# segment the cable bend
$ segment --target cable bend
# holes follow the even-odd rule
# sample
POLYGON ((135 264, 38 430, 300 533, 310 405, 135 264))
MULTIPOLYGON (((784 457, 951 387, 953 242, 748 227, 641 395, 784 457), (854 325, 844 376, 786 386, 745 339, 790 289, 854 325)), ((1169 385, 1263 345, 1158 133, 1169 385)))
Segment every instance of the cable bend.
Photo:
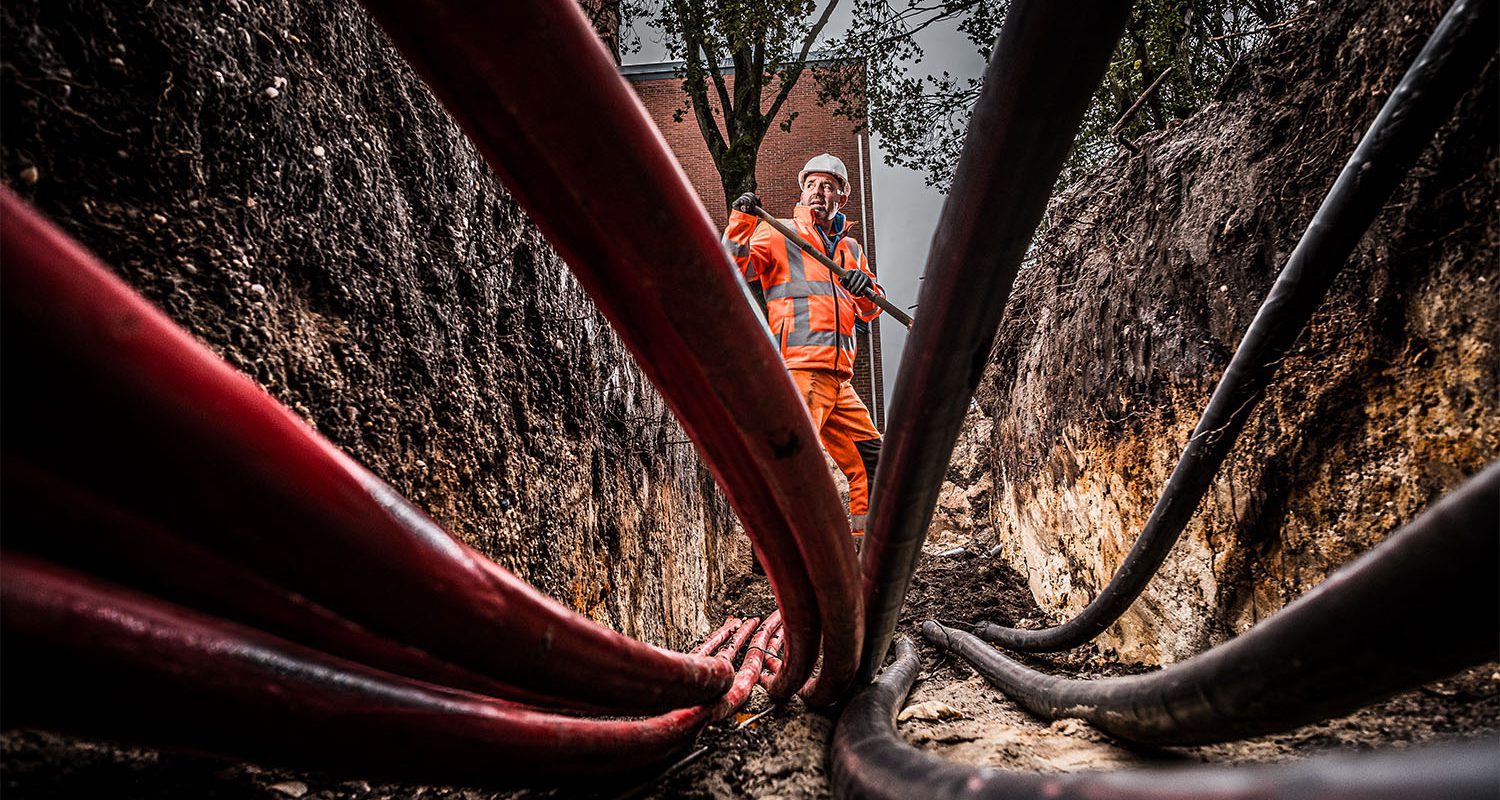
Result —
POLYGON ((1344 714, 1384 697, 1500 657, 1500 573, 1500 462, 1496 462, 1359 558, 1244 635, 1190 659, 1150 674, 1087 681, 1051 677, 1015 662, 972 635, 929 620, 922 627, 923 636, 941 649, 961 655, 990 683, 1042 718, 1077 717, 1121 739, 1159 745, 1187 745, 1236 740, 1281 731, 1344 714))
POLYGON ((842 800, 901 800, 918 797, 934 800, 1004 800, 1157 800, 1163 797, 1191 797, 1200 800, 1258 800, 1269 797, 1299 800, 1357 796, 1366 800, 1409 800, 1413 797, 1440 797, 1458 800, 1493 798, 1500 781, 1500 761, 1493 757, 1500 740, 1494 738, 1437 747, 1318 758, 1284 764, 1241 766, 1209 765, 1204 766, 1058 774, 1025 773, 958 764, 907 744, 896 730, 895 715, 906 698, 920 666, 912 643, 903 637, 895 642, 896 659, 873 683, 853 697, 840 719, 834 734, 831 757, 834 795, 842 800))
POLYGON ((1046 652, 1070 649, 1092 640, 1115 622, 1144 590, 1188 524, 1282 360, 1321 303, 1350 253, 1385 203, 1493 53, 1492 35, 1496 25, 1496 4, 1487 0, 1459 0, 1450 8, 1364 135, 1282 270, 1236 350, 1137 541, 1111 580, 1077 616, 1055 627, 1033 630, 986 624, 974 631, 985 640, 1017 651, 1046 652))

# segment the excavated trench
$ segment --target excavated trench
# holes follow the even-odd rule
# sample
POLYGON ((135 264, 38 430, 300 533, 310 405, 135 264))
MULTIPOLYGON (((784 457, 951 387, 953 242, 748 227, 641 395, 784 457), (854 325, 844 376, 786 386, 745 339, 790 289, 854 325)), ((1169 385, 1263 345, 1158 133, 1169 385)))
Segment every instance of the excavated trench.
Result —
MULTIPOLYGON (((1500 733, 1500 663, 1486 664, 1374 704, 1348 716, 1239 742, 1193 747, 1145 748, 1113 739, 1078 721, 1040 722, 1000 694, 960 660, 943 655, 921 640, 917 629, 924 618, 969 622, 994 619, 1039 620, 1045 617, 1032 600, 1023 577, 996 558, 938 557, 942 542, 927 546, 899 631, 919 643, 923 669, 904 710, 911 715, 897 726, 906 742, 958 763, 1045 773, 1204 763, 1237 764, 1282 762, 1321 754, 1404 747, 1500 733)), ((798 702, 778 710, 760 688, 737 716, 708 728, 697 746, 707 751, 676 771, 627 776, 603 786, 513 792, 360 780, 229 762, 192 755, 127 748, 30 731, 3 736, 3 789, 15 797, 117 796, 123 798, 319 798, 330 800, 425 797, 452 800, 539 800, 555 798, 831 798, 827 758, 835 720, 798 702)), ((1119 662, 1092 645, 1063 655, 1021 658, 1029 665, 1053 674, 1089 678, 1141 673, 1149 668, 1119 662)), ((715 606, 724 616, 768 614, 775 606, 764 579, 744 571, 731 577, 715 606)))
MULTIPOLYGON (((639 639, 684 650, 726 616, 765 616, 776 607, 721 496, 670 413, 561 262, 365 14, 350 4, 231 3, 213 12, 173 3, 104 10, 64 2, 0 8, 4 36, 1 159, 7 184, 116 267, 132 286, 464 540, 576 610, 639 639)), ((1500 732, 1500 664, 1481 665, 1334 720, 1230 744, 1161 748, 1125 744, 1077 721, 1040 722, 918 636, 923 619, 1036 626, 1069 616, 1113 571, 1260 296, 1379 103, 1443 9, 1438 3, 1362 3, 1314 8, 1264 52, 1239 65, 1215 106, 1142 144, 1051 206, 1039 258, 1021 274, 975 408, 961 437, 897 632, 916 640, 923 668, 898 730, 907 742, 959 763, 1048 772, 1196 763, 1268 762, 1500 732), (1280 53, 1310 54, 1293 66, 1280 53)), ((1500 453, 1500 289, 1494 61, 1361 245, 1177 553, 1141 604, 1097 644, 1021 662, 1053 674, 1086 678, 1141 673, 1219 643, 1281 607, 1500 453)), ((513 792, 367 781, 23 730, 0 735, 0 785, 8 797, 828 797, 832 717, 794 702, 776 709, 759 687, 739 714, 703 733, 700 756, 665 776, 654 770, 592 787, 513 792)))

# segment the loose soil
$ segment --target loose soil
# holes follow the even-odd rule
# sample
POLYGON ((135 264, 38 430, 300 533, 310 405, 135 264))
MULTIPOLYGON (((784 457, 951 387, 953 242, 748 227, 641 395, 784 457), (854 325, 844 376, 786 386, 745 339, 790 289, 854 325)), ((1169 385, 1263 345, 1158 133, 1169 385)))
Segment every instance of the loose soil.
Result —
MULTIPOLYGON (((909 743, 957 762, 1036 772, 1122 769, 1152 764, 1200 762, 1241 763, 1292 760, 1325 752, 1391 747, 1500 733, 1500 664, 1486 664, 1377 703, 1350 715, 1278 735, 1204 747, 1147 749, 1127 746, 1076 720, 1046 722, 1032 717, 986 683, 960 660, 945 657, 920 639, 916 630, 924 619, 1037 624, 1048 620, 1032 601, 1023 577, 994 557, 940 557, 962 534, 931 539, 920 563, 898 631, 917 642, 924 668, 907 705, 936 700, 959 713, 954 719, 902 721, 898 729, 909 743)), ((196 755, 122 747, 32 731, 12 731, 0 736, 0 789, 8 799, 110 796, 116 798, 306 798, 310 800, 376 800, 417 797, 444 800, 535 800, 639 798, 830 798, 827 757, 835 719, 795 702, 777 709, 759 688, 738 715, 708 728, 694 748, 697 758, 674 770, 633 776, 609 785, 513 791, 372 782, 230 762, 196 755)), ((1021 659, 1050 673, 1090 679, 1144 671, 1140 666, 1117 662, 1091 645, 1067 653, 1021 659)), ((729 577, 718 605, 723 615, 765 615, 775 608, 766 580, 747 571, 729 577)), ((984 542, 974 542, 973 551, 985 552, 984 542)))

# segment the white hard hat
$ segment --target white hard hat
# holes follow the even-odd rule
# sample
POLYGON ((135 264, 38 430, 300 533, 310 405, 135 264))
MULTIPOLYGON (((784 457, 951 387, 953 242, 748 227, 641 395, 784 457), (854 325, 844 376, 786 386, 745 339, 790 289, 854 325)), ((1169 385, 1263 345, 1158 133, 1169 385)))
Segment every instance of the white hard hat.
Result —
POLYGON ((849 191, 849 183, 847 170, 842 160, 828 153, 825 153, 814 157, 808 161, 798 176, 798 187, 801 188, 809 174, 818 172, 831 174, 837 176, 841 185, 841 192, 847 195, 849 191))

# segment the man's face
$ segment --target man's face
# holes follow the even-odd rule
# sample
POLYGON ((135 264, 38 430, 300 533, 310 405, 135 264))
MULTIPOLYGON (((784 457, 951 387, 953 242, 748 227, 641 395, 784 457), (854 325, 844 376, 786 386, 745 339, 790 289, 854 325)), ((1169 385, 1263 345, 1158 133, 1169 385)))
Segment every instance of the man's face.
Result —
POLYGON ((807 175, 803 182, 800 202, 811 209, 816 220, 820 223, 828 223, 840 208, 842 199, 838 178, 830 174, 814 172, 807 175))

